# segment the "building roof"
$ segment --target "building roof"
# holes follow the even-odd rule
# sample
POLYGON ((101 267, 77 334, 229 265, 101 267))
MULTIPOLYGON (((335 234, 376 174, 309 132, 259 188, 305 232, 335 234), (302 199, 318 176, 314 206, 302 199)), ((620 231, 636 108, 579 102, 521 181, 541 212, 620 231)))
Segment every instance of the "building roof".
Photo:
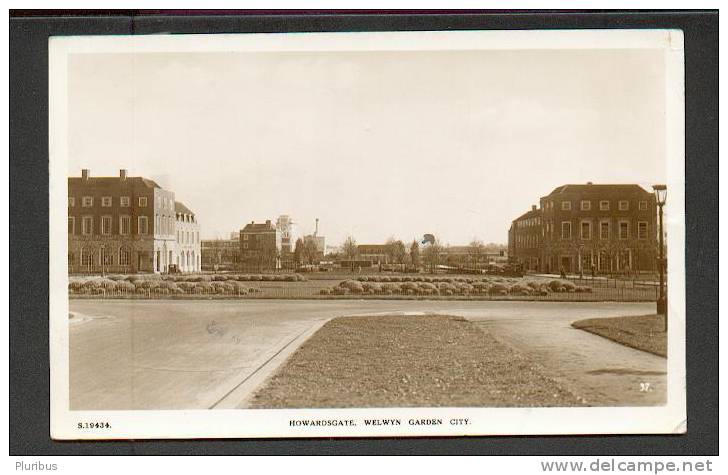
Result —
POLYGON ((534 209, 532 209, 514 219, 514 222, 526 219, 540 216, 542 210, 538 209, 532 210, 534 209))
POLYGON ((269 232, 277 230, 275 225, 269 221, 263 223, 257 223, 253 222, 246 224, 242 231, 245 232, 269 232))
POLYGON ((634 192, 651 193, 639 185, 635 184, 598 184, 589 183, 585 184, 565 184, 554 189, 548 196, 561 194, 569 192, 584 192, 588 191, 599 192, 611 191, 613 192, 617 191, 622 192, 634 192))
POLYGON ((177 201, 175 201, 175 213, 194 215, 195 213, 192 211, 185 205, 181 202, 177 201))
POLYGON ((362 244, 357 246, 357 250, 361 253, 386 253, 390 247, 386 244, 362 244))
POLYGON ((77 185, 86 184, 107 186, 120 183, 122 180, 126 183, 135 185, 140 184, 148 188, 161 188, 155 181, 142 177, 126 177, 124 180, 119 177, 94 177, 92 176, 87 178, 79 177, 68 177, 68 185, 77 185))

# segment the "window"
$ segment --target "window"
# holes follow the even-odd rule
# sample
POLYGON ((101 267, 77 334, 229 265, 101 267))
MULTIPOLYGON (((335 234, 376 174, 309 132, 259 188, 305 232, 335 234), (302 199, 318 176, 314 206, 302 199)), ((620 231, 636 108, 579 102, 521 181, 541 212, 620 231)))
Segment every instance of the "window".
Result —
POLYGON ((101 206, 104 207, 111 207, 112 205, 112 197, 108 196, 104 196, 101 200, 101 206))
POLYGON ((625 211, 629 210, 629 201, 625 200, 620 200, 619 203, 619 210, 621 211, 625 211))
POLYGON ((68 253, 68 266, 74 266, 76 261, 75 258, 75 254, 71 253, 68 253))
POLYGON ((587 200, 582 200, 580 206, 581 204, 581 210, 583 211, 587 211, 591 210, 591 201, 587 200))
POLYGON ((587 240, 591 239, 591 222, 589 221, 582 221, 581 224, 581 239, 583 240, 587 240))
POLYGON ((122 246, 119 250, 119 265, 122 266, 129 266, 131 262, 131 254, 130 250, 126 247, 122 246))
POLYGON ((248 234, 244 234, 243 236, 243 240, 246 241, 248 240, 249 236, 248 234))
POLYGON ((562 201, 561 206, 562 210, 566 211, 570 211, 571 209, 571 202, 569 201, 562 201))
POLYGON ((629 222, 625 221, 620 221, 619 224, 619 239, 628 239, 629 237, 629 222))
POLYGON ((571 239, 571 222, 569 221, 566 221, 562 222, 562 239, 571 239))
POLYGON ((248 243, 244 243, 243 246, 244 249, 248 249, 248 243))
POLYGON ((73 217, 68 217, 68 234, 72 234, 71 235, 75 234, 75 218, 73 217))
POLYGON ((89 216, 84 216, 82 219, 82 234, 86 235, 90 235, 93 234, 93 217, 89 216))
POLYGON ((610 225, 609 221, 602 221, 600 224, 600 239, 601 239, 605 240, 610 239, 610 225))
POLYGON ((83 248, 81 251, 81 264, 86 267, 91 268, 93 264, 93 257, 94 259, 93 251, 89 249, 83 248))
POLYGON ((110 235, 111 233, 112 220, 111 216, 102 216, 101 219, 101 234, 104 235, 110 235))
POLYGON ((75 205, 75 198, 73 197, 68 197, 68 207, 74 207, 75 205))
POLYGON ((648 235, 648 223, 644 221, 640 221, 639 223, 638 221, 638 239, 642 240, 647 239, 648 235))
POLYGON ((138 219, 138 234, 140 235, 144 235, 148 234, 148 220, 147 216, 139 216, 138 219))
POLYGON ((89 196, 84 196, 82 199, 82 206, 85 207, 92 207, 93 205, 93 197, 89 196))
POLYGON ((607 200, 601 200, 599 206, 600 206, 600 210, 605 211, 609 210, 610 208, 610 202, 607 200))
POLYGON ((146 197, 143 196, 138 198, 138 203, 139 207, 146 207, 147 205, 147 197, 146 197))
POLYGON ((109 252, 108 251, 106 247, 101 247, 100 250, 100 261, 103 266, 111 266, 113 263, 113 254, 109 252))
POLYGON ((639 204, 639 210, 644 211, 648 209, 648 202, 646 201, 640 201, 639 204))
POLYGON ((129 235, 130 233, 130 216, 121 216, 120 219, 119 230, 119 234, 122 235, 129 235))
POLYGON ((128 196, 121 196, 120 199, 120 206, 123 207, 129 207, 130 205, 130 197, 128 196))

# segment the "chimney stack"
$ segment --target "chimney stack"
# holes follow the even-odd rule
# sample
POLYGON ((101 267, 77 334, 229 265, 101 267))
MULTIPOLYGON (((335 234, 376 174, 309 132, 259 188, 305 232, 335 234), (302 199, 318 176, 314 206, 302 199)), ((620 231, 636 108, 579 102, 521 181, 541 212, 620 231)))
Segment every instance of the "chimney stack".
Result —
POLYGON ((82 177, 85 181, 86 180, 88 179, 90 174, 89 169, 82 169, 82 177))
POLYGON ((269 219, 267 220, 266 220, 265 224, 269 226, 271 225, 271 220, 269 219))
POLYGON ((532 205, 532 211, 536 211, 537 209, 537 205, 532 205))
POLYGON ((119 174, 121 181, 126 180, 127 176, 127 170, 125 169, 120 169, 119 174))
POLYGON ((314 236, 317 236, 318 232, 318 230, 319 218, 316 218, 315 220, 316 226, 315 224, 315 229, 314 236))

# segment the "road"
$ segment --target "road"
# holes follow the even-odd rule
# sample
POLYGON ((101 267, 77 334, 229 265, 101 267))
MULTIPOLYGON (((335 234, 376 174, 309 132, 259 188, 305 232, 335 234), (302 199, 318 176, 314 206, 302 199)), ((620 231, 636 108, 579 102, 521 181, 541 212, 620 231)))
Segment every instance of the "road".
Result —
POLYGON ((593 405, 647 405, 664 403, 666 360, 569 327, 571 321, 586 318, 647 314, 653 310, 654 303, 578 303, 483 301, 265 300, 226 301, 70 300, 70 401, 72 410, 183 409, 228 408, 239 406, 291 352, 328 319, 337 316, 400 312, 440 313, 463 316, 484 327, 500 340, 527 354, 536 356, 548 373, 593 405), (640 391, 641 383, 649 383, 649 391, 640 391))

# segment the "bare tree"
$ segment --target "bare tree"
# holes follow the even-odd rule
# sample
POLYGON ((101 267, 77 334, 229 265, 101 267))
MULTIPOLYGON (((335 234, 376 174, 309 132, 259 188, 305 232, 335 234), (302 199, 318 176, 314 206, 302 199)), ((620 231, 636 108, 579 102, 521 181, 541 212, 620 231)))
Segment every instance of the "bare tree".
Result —
POLYGON ((353 262, 358 254, 358 249, 356 241, 352 236, 348 236, 343 243, 341 248, 342 252, 347 259, 351 262, 351 266, 353 270, 353 262))
POLYGON ((395 237, 390 237, 386 243, 386 252, 390 262, 398 264, 403 264, 406 256, 406 248, 403 242, 394 238, 395 237))
POLYGON ((475 269, 478 269, 479 264, 483 254, 485 253, 485 247, 483 243, 479 239, 475 239, 470 242, 468 252, 470 256, 473 265, 475 269))
POLYGON ((444 248, 440 242, 436 239, 434 242, 424 247, 423 253, 424 261, 429 267, 431 273, 434 273, 436 268, 440 263, 444 248))
POLYGON ((420 248, 419 244, 417 240, 413 240, 412 244, 410 246, 410 250, 409 255, 412 266, 419 270, 420 262, 420 248))

